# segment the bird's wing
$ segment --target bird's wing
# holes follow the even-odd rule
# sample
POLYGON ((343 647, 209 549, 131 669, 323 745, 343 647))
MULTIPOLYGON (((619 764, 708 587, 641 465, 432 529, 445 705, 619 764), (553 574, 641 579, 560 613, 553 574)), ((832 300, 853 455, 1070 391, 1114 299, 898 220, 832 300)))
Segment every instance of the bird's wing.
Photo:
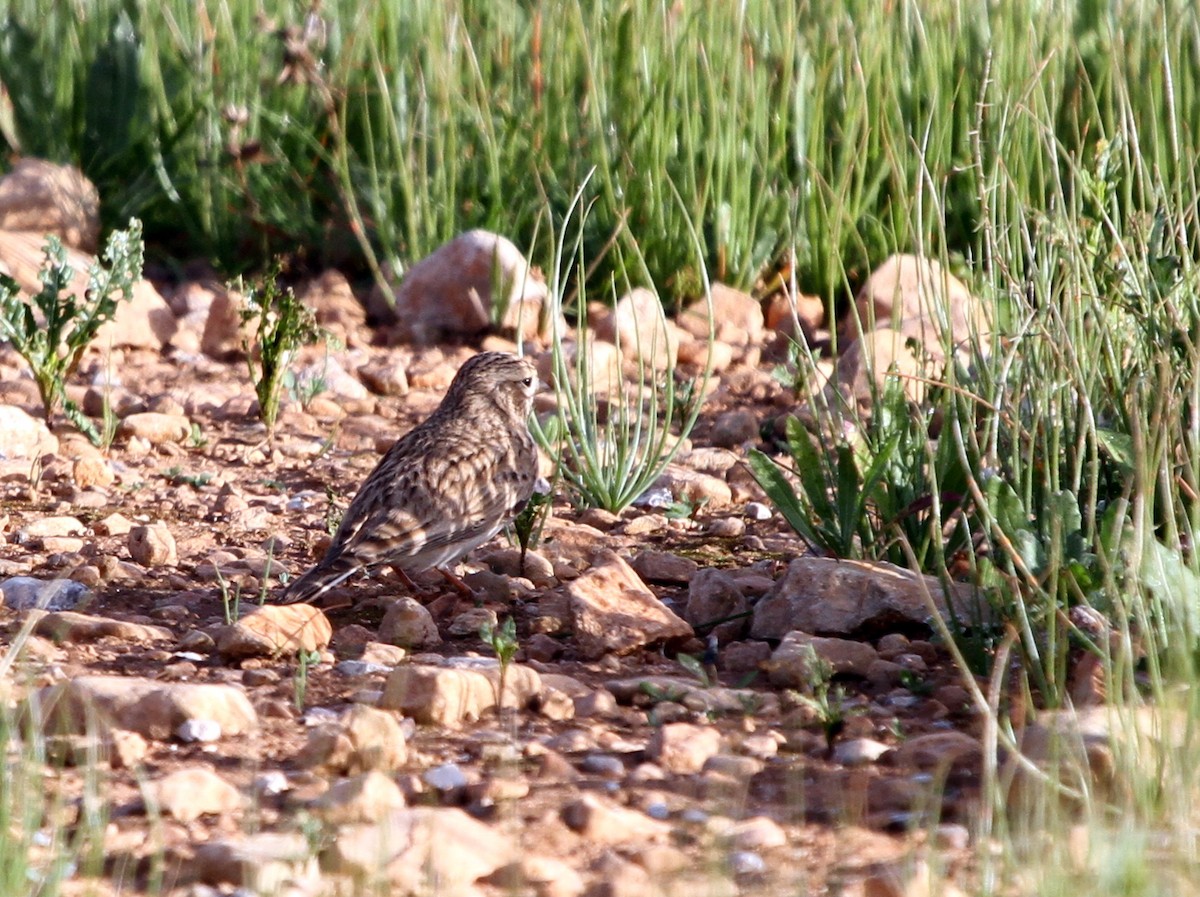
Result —
POLYGON ((445 440, 439 445, 397 443, 367 479, 347 511, 335 540, 340 555, 366 568, 378 564, 394 564, 414 571, 448 562, 476 542, 492 535, 522 496, 523 478, 515 474, 508 457, 512 449, 501 440, 445 440))

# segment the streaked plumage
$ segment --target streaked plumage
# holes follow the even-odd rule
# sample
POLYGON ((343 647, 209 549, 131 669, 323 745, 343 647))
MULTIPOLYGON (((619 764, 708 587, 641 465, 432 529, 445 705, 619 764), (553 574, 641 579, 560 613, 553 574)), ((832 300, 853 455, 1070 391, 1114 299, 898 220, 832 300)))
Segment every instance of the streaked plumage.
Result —
POLYGON ((469 359, 457 373, 440 405, 431 416, 396 442, 364 482, 346 512, 325 558, 287 587, 283 603, 318 603, 326 592, 361 571, 387 564, 409 574, 451 564, 496 534, 506 521, 529 500, 537 473, 537 452, 527 422, 538 383, 533 362, 501 352, 486 352, 469 359))

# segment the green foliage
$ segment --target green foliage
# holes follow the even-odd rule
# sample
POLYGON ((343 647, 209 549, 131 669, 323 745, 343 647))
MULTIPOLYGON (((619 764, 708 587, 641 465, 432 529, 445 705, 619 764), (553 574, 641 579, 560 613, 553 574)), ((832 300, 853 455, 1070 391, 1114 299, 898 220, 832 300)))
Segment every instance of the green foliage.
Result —
MULTIPOLYGON (((296 296, 290 287, 280 289, 277 269, 245 293, 245 304, 241 311, 243 323, 254 323, 254 344, 244 346, 251 378, 259 404, 259 415, 269 433, 273 433, 280 406, 281 397, 291 363, 298 349, 317 340, 321 334, 312 313, 296 296)), ((244 291, 240 281, 233 289, 244 291)))
POLYGON ((98 445, 104 438, 66 397, 66 381, 75 371, 84 352, 102 326, 115 315, 119 301, 131 299, 133 284, 142 277, 143 248, 140 221, 131 220, 126 231, 113 232, 102 255, 104 264, 94 263, 89 268, 85 295, 77 296, 71 290, 74 272, 67 262, 65 249, 56 237, 48 238, 41 275, 42 289, 30 299, 22 296, 16 282, 6 275, 0 275, 0 333, 29 364, 42 401, 47 423, 59 408, 63 408, 73 422, 98 445))
POLYGON ((523 574, 527 551, 536 546, 543 526, 552 507, 552 491, 542 492, 534 491, 522 510, 512 521, 512 526, 520 551, 520 566, 523 574))
MULTIPOLYGON (((950 509, 958 502, 962 479, 957 457, 930 447, 922 413, 909 402, 898 379, 890 376, 871 417, 865 422, 852 423, 832 411, 818 413, 818 431, 832 434, 833 447, 822 447, 795 417, 787 419, 786 444, 792 462, 790 470, 759 450, 751 450, 747 463, 752 474, 791 527, 813 548, 836 557, 884 559, 905 565, 905 556, 892 537, 892 529, 898 525, 917 549, 922 562, 931 560, 945 550, 942 534, 934 529, 930 510, 935 489, 942 505, 950 509)), ((811 395, 810 407, 822 408, 816 395, 811 395)))
POLYGON ((504 622, 498 627, 486 622, 480 628, 479 635, 481 640, 493 651, 499 663, 499 680, 497 688, 497 707, 502 710, 508 671, 520 645, 517 635, 515 620, 510 616, 505 618, 504 622))
MULTIPOLYGON (((550 456, 560 459, 557 471, 579 504, 619 512, 640 496, 662 473, 696 423, 702 403, 694 402, 685 417, 677 413, 675 363, 668 358, 665 371, 655 373, 653 358, 667 356, 662 346, 639 346, 636 374, 628 378, 623 373, 597 369, 588 347, 593 341, 588 322, 586 278, 578 278, 576 299, 577 321, 573 358, 566 355, 561 324, 570 275, 587 269, 583 240, 588 221, 583 202, 586 182, 576 194, 559 234, 549 290, 549 313, 553 326, 551 379, 557 403, 554 415, 530 426, 535 437, 550 456)), ((660 327, 644 329, 655 334, 665 334, 665 317, 660 306, 654 306, 660 327)), ((605 297, 610 304, 617 302, 618 283, 611 281, 605 297)), ((702 376, 698 390, 702 396, 712 367, 708 364, 702 376)), ((635 241, 627 240, 625 251, 635 256, 641 251, 635 241)), ((707 298, 711 331, 711 297, 707 298)))
POLYGON ((300 650, 297 654, 297 666, 293 678, 293 691, 294 705, 297 712, 303 712, 307 702, 310 672, 312 668, 319 665, 321 661, 321 655, 319 651, 310 651, 300 650))

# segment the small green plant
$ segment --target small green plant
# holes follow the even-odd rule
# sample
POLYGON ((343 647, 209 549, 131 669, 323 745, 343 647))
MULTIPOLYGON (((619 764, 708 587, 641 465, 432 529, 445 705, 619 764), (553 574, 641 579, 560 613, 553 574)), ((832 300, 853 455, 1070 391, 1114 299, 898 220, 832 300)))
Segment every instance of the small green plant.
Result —
POLYGON ((512 526, 520 551, 520 570, 524 573, 526 556, 529 548, 535 548, 540 538, 541 531, 551 506, 552 491, 543 492, 535 491, 519 514, 513 519, 512 526))
POLYGON ((226 625, 231 625, 239 619, 240 615, 241 583, 237 582, 231 585, 225 578, 218 566, 215 572, 222 603, 223 617, 226 625))
POLYGON ((206 472, 191 474, 185 473, 180 466, 176 465, 162 471, 162 476, 174 485, 189 485, 198 490, 212 482, 213 474, 206 472))
POLYGON ((256 285, 246 290, 240 282, 233 288, 245 294, 245 303, 241 311, 243 322, 254 326, 253 345, 245 345, 248 367, 258 401, 260 418, 266 426, 269 435, 273 433, 279 410, 282 392, 291 363, 298 349, 317 340, 320 332, 312 313, 296 296, 291 287, 281 288, 278 282, 279 271, 277 266, 256 285))
POLYGON ((84 352, 103 324, 112 319, 120 302, 130 299, 134 283, 141 278, 143 259, 142 231, 140 222, 132 218, 127 229, 111 234, 102 257, 104 264, 94 263, 89 267, 87 288, 82 297, 71 292, 74 271, 67 262, 65 248, 55 236, 48 238, 41 277, 42 289, 29 299, 23 297, 16 281, 6 275, 0 275, 0 333, 29 364, 42 402, 47 423, 59 409, 97 445, 103 437, 66 395, 66 381, 75 371, 84 352))
POLYGON ((293 369, 288 369, 283 375, 283 386, 290 398, 304 409, 307 410, 313 399, 328 389, 328 381, 323 374, 299 375, 293 369))
POLYGON ((203 449, 208 445, 208 439, 204 434, 203 429, 198 422, 191 422, 187 443, 188 448, 203 449))
POLYGON ((309 674, 311 669, 320 664, 321 656, 319 651, 308 651, 300 650, 297 654, 297 667, 293 679, 294 705, 297 711, 302 712, 306 704, 309 682, 309 674))
POLYGON ((479 634, 481 639, 494 653, 499 663, 499 681, 497 693, 497 710, 502 710, 508 670, 519 647, 514 619, 509 615, 499 627, 485 622, 480 628, 479 634))
POLYGON ((804 691, 795 693, 797 700, 812 711, 822 728, 827 747, 831 749, 836 739, 843 729, 846 721, 845 692, 843 686, 831 684, 834 672, 832 665, 818 654, 810 644, 803 647, 804 662, 804 691))

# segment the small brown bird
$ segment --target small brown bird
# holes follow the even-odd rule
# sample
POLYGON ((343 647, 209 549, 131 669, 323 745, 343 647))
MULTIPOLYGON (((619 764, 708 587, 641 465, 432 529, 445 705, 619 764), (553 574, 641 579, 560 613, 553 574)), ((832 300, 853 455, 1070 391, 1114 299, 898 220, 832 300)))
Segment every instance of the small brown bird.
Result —
POLYGON ((286 588, 283 603, 313 603, 354 574, 388 564, 405 575, 451 564, 496 534, 509 518, 520 511, 531 496, 537 474, 537 450, 527 424, 538 380, 532 361, 505 353, 489 351, 470 358, 459 370, 440 404, 430 417, 399 439, 368 476, 347 510, 324 558, 286 588))

